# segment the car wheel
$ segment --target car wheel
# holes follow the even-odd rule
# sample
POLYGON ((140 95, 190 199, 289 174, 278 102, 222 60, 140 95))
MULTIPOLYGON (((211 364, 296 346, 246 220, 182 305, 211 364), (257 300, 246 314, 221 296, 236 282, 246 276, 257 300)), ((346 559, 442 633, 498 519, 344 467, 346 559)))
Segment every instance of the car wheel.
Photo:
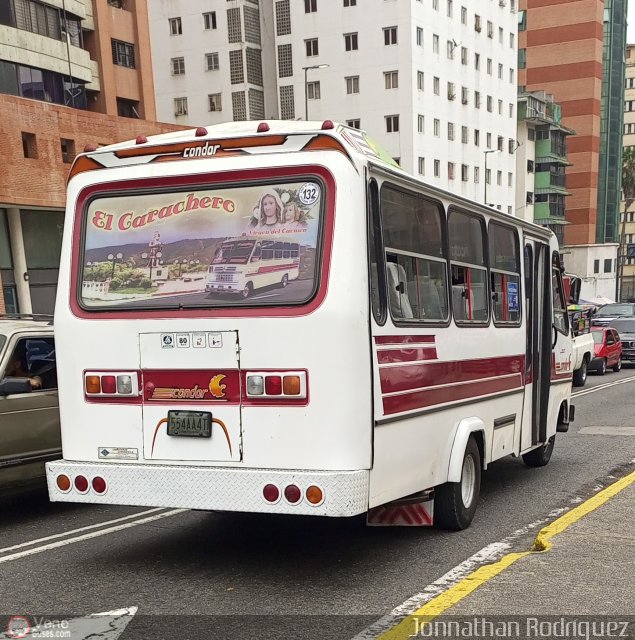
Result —
POLYGON ((621 370, 622 364, 622 360, 620 355, 615 365, 612 366, 614 372, 618 372, 621 370))
POLYGON ((552 455, 555 442, 555 434, 543 445, 523 455, 523 461, 527 466, 534 467, 541 467, 547 465, 552 455))
POLYGON ((243 299, 247 298, 252 294, 253 290, 253 284, 250 282, 248 282, 243 289, 241 293, 243 299))
POLYGON ((578 370, 574 371, 573 378, 573 382, 574 386, 580 387, 585 385, 587 378, 587 373, 588 365, 586 357, 585 357, 581 366, 578 370))
POLYGON ((434 513, 434 524, 439 528, 458 531, 467 528, 472 521, 477 507, 481 480, 481 461, 479 448, 474 438, 470 437, 467 444, 464 456, 460 482, 449 482, 440 486, 435 490, 434 513))
POLYGON ((599 365, 597 371, 599 375, 603 375, 606 373, 607 367, 607 362, 606 358, 604 358, 599 365))
POLYGON ((286 274, 284 274, 281 281, 281 285, 283 288, 287 286, 288 284, 288 275, 286 274))

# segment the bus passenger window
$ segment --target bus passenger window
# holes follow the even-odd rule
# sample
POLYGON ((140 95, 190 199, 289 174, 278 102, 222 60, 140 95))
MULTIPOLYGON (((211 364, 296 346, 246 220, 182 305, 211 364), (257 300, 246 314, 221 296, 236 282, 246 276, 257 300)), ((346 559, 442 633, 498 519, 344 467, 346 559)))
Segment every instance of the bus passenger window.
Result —
POLYGON ((520 287, 520 261, 518 237, 516 230, 491 221, 489 227, 489 258, 491 278, 492 300, 494 323, 511 324, 517 325, 520 321, 521 316, 520 303, 521 296, 520 287))
POLYGON ((274 241, 263 241, 262 246, 262 251, 261 256, 262 260, 272 260, 274 257, 274 241))

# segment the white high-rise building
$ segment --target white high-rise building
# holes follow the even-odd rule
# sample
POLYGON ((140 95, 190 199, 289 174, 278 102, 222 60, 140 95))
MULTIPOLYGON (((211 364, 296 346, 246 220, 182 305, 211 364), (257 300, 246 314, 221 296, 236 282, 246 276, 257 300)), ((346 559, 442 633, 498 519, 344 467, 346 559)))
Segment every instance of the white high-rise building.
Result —
POLYGON ((152 54, 158 118, 163 121, 200 125, 247 119, 331 119, 364 129, 408 171, 438 186, 513 213, 516 136, 517 15, 514 0, 230 0, 222 3, 199 0, 153 0, 149 4, 152 54))

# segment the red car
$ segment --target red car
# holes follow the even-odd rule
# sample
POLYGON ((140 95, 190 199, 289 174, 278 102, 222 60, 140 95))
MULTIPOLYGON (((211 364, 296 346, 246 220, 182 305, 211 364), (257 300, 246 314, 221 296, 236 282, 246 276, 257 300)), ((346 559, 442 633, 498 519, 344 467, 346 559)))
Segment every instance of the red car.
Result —
POLYGON ((592 333, 595 345, 595 352, 594 357, 588 367, 588 371, 595 371, 600 375, 604 375, 608 367, 612 367, 613 371, 617 372, 620 371, 622 363, 622 344, 618 333, 615 329, 608 327, 592 327, 592 333))

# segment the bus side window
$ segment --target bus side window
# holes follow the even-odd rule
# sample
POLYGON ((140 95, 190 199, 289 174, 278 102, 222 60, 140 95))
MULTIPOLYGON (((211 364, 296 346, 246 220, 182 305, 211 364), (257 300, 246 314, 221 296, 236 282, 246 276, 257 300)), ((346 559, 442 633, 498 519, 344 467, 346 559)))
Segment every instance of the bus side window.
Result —
POLYGON ((260 244, 257 244, 254 250, 251 261, 256 262, 260 261, 261 255, 261 248, 260 244))
POLYGON ((274 257, 274 241, 263 241, 262 245, 261 258, 263 260, 272 260, 274 257))
POLYGON ((493 319, 496 324, 500 323, 504 326, 515 325, 519 324, 521 319, 520 298, 520 262, 518 236, 516 230, 491 221, 488 229, 489 247, 489 258, 491 279, 493 319))

